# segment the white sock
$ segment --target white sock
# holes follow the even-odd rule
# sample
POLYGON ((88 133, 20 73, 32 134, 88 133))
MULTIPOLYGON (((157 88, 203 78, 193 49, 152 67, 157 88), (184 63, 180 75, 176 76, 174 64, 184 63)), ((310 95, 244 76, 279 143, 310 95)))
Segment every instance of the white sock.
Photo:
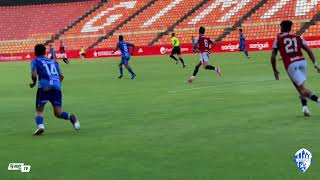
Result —
POLYGON ((44 129, 44 124, 40 124, 39 123, 38 128, 44 129))

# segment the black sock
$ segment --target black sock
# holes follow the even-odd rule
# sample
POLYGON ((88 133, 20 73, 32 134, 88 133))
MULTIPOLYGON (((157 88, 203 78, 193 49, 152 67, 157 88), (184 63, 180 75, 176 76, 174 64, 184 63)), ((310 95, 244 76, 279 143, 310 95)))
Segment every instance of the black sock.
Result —
POLYGON ((193 71, 193 76, 196 76, 199 70, 200 66, 195 66, 194 73, 193 71))
POLYGON ((318 97, 315 95, 313 93, 310 97, 311 100, 317 102, 318 102, 318 97))
POLYGON ((302 106, 307 106, 307 99, 304 97, 300 97, 301 102, 302 106))
POLYGON ((179 59, 183 65, 185 65, 184 62, 185 61, 181 58, 179 58, 179 59))
POLYGON ((245 50, 244 52, 247 57, 249 56, 248 51, 245 50))
POLYGON ((169 56, 176 61, 178 61, 176 57, 172 55, 169 56))
POLYGON ((208 65, 204 68, 210 70, 215 70, 215 67, 211 65, 208 65))

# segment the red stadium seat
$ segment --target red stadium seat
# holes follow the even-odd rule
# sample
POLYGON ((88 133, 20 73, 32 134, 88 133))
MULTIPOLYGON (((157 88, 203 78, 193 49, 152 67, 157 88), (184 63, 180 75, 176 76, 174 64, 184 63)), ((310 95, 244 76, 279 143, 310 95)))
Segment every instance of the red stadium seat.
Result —
MULTIPOLYGON (((133 1, 112 0, 107 3, 96 11, 87 17, 70 30, 60 37, 60 40, 63 40, 66 45, 69 49, 79 49, 83 47, 87 48, 95 42, 101 37, 103 36, 114 28, 127 18, 152 0, 141 0, 137 1, 131 0, 133 1), (106 20, 109 20, 110 24, 106 23, 106 20), (95 17, 97 21, 93 21, 95 17)), ((55 44, 57 45, 60 43, 56 40, 55 44)))
MULTIPOLYGON (((191 36, 198 36, 198 27, 202 26, 206 27, 207 31, 206 32, 207 35, 214 39, 218 38, 224 31, 225 29, 230 27, 259 2, 261 1, 256 0, 250 1, 240 1, 240 2, 232 0, 223 2, 215 1, 210 1, 202 7, 176 27, 175 31, 177 35, 181 39, 181 43, 191 43, 191 36)), ((155 44, 168 44, 168 40, 170 35, 166 35, 155 44)))
MULTIPOLYGON (((31 52, 35 43, 43 43, 50 39, 54 35, 58 33, 101 2, 100 0, 93 0, 89 1, 85 1, 66 3, 35 5, 13 6, 0 6, 0 53, 31 52)), ((202 0, 159 0, 145 9, 139 14, 115 31, 113 35, 102 41, 96 46, 97 48, 114 47, 120 34, 124 35, 126 41, 130 41, 137 45, 147 45, 160 34, 164 32, 192 9, 202 2, 202 0)), ((59 37, 54 43, 55 47, 59 45, 59 41, 62 40, 68 49, 78 50, 82 47, 88 48, 96 42, 99 38, 103 37, 125 20, 143 7, 149 4, 153 0, 109 0, 59 37)), ((279 31, 279 23, 283 20, 288 19, 294 21, 293 33, 298 31, 305 22, 309 22, 314 15, 320 11, 320 1, 276 0, 268 0, 265 4, 256 11, 251 16, 244 19, 243 23, 239 24, 243 30, 247 40, 256 39, 273 39, 279 31)), ((261 1, 259 0, 213 0, 206 3, 192 14, 175 26, 174 30, 181 43, 191 43, 191 36, 198 36, 198 27, 203 26, 207 29, 206 34, 213 39, 218 38, 227 28, 231 28, 261 1)), ((320 24, 318 23, 305 31, 303 36, 319 36, 319 32, 320 24)), ((223 39, 223 41, 239 41, 239 36, 238 30, 234 30, 223 39)), ((158 45, 170 44, 170 33, 166 34, 153 44, 158 45)))
MULTIPOLYGON (((254 14, 249 18, 242 24, 242 28, 246 36, 246 40, 255 39, 274 39, 279 32, 279 25, 281 21, 286 19, 293 20, 295 24, 294 24, 292 32, 296 32, 300 29, 302 24, 309 21, 320 9, 320 2, 314 5, 310 4, 305 4, 301 3, 299 4, 297 0, 289 0, 285 1, 275 0, 270 0, 254 14)), ((238 40, 239 36, 238 31, 235 31, 230 34, 223 40, 227 41, 231 41, 238 40)), ((310 34, 305 33, 306 36, 310 34)))
POLYGON ((69 3, 46 4, 42 5, 36 5, 0 7, 0 20, 1 24, 0 31, 0 44, 4 46, 0 51, 0 53, 6 53, 32 51, 35 43, 44 43, 45 41, 50 39, 52 35, 58 33, 62 29, 66 27, 80 17, 100 1, 94 0, 92 1, 85 1, 69 3))
MULTIPOLYGON (((167 28, 177 21, 178 19, 199 3, 202 1, 198 0, 189 1, 177 0, 160 0, 153 5, 123 27, 117 31, 115 35, 123 34, 125 37, 125 39, 137 45, 147 45, 152 40, 157 37, 158 34, 167 30, 167 28), (154 19, 152 22, 152 18, 154 19)), ((115 40, 118 39, 113 37, 103 41, 103 42, 98 45, 98 47, 111 47, 115 46, 115 40)))

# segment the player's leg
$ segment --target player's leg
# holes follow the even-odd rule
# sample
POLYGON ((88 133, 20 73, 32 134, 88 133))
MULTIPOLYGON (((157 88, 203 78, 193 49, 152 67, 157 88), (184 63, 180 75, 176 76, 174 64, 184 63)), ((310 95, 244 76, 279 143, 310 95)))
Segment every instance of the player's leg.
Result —
POLYGON ((45 129, 44 125, 44 121, 43 114, 44 106, 40 106, 36 108, 36 115, 35 120, 37 125, 37 129, 36 130, 34 133, 34 135, 40 135, 44 133, 44 129, 45 129))
POLYGON ((44 107, 48 100, 48 96, 44 90, 40 88, 37 90, 36 101, 36 114, 35 121, 37 125, 37 128, 35 132, 34 131, 34 135, 40 135, 44 133, 44 128, 45 130, 44 124, 44 120, 43 115, 44 107))
POLYGON ((129 72, 131 75, 131 79, 133 79, 137 76, 136 75, 132 69, 129 65, 129 62, 130 58, 125 58, 125 61, 123 62, 126 68, 129 72))
POLYGON ((307 98, 303 96, 300 95, 300 99, 302 107, 302 111, 304 114, 304 116, 310 116, 310 112, 307 105, 307 98))
POLYGON ((183 66, 184 69, 186 67, 183 59, 181 55, 181 53, 178 54, 179 59, 183 66))
POLYGON ((242 45, 241 43, 240 51, 243 51, 246 57, 249 59, 250 57, 246 48, 246 46, 244 42, 242 45))
POLYGON ((176 48, 176 52, 179 59, 183 66, 184 69, 186 67, 183 59, 182 60, 181 51, 180 47, 174 47, 176 48))
POLYGON ((128 70, 131 75, 131 79, 133 79, 137 76, 136 75, 132 69, 129 65, 130 64, 125 64, 126 69, 128 70))
POLYGON ((202 62, 199 62, 195 67, 193 74, 193 76, 196 76, 199 70, 199 69, 202 64, 202 62))
POLYGON ((246 45, 245 41, 242 45, 243 52, 246 56, 249 60, 250 58, 246 45))
POLYGON ((312 92, 312 91, 305 87, 304 83, 306 80, 306 62, 304 61, 297 61, 299 62, 295 62, 289 65, 287 72, 295 87, 299 93, 301 97, 300 96, 301 103, 303 107, 303 111, 305 115, 308 114, 310 114, 308 109, 307 106, 307 98, 308 98, 315 102, 320 103, 320 101, 319 97, 312 92))
POLYGON ((61 55, 63 60, 66 64, 69 64, 69 59, 68 61, 66 53, 64 53, 61 55))
POLYGON ((299 88, 291 78, 293 84, 300 96, 299 97, 302 107, 302 111, 304 114, 304 116, 310 116, 310 112, 307 105, 307 97, 306 97, 301 93, 299 88))
POLYGON ((215 70, 215 67, 209 64, 209 54, 207 53, 201 53, 202 64, 204 69, 211 70, 215 70))
POLYGON ((80 128, 80 123, 74 114, 67 112, 63 112, 61 106, 54 106, 54 113, 55 117, 59 118, 60 119, 66 120, 71 122, 74 128, 74 129, 79 130, 80 128))
POLYGON ((178 64, 178 59, 174 56, 176 53, 176 49, 175 46, 172 50, 171 55, 170 53, 170 58, 171 58, 176 61, 176 64, 178 64))
POLYGON ((245 54, 248 59, 250 59, 249 53, 248 52, 246 48, 245 47, 244 52, 245 54))
POLYGON ((123 60, 121 60, 121 62, 119 64, 119 72, 120 74, 118 78, 121 79, 123 76, 123 62, 122 64, 123 60))
POLYGON ((302 106, 302 111, 304 114, 304 116, 308 116, 307 117, 311 115, 307 105, 307 98, 308 98, 315 102, 320 103, 320 100, 318 96, 316 95, 311 91, 304 86, 304 84, 298 85, 295 84, 295 83, 293 84, 297 87, 296 88, 300 94, 300 99, 302 106))
POLYGON ((81 58, 84 59, 86 54, 85 53, 81 53, 81 58))
POLYGON ((201 60, 195 67, 193 74, 188 80, 188 84, 189 82, 191 84, 195 78, 195 77, 197 74, 201 65, 202 65, 202 64, 201 60))
POLYGON ((303 85, 305 84, 300 84, 302 85, 297 85, 297 88, 299 92, 302 96, 310 99, 311 100, 315 102, 320 103, 320 100, 318 96, 310 90, 303 85))
POLYGON ((75 115, 71 113, 67 112, 63 112, 62 107, 62 95, 60 90, 50 90, 50 96, 49 101, 50 101, 52 105, 54 110, 54 114, 57 118, 65 120, 70 121, 75 129, 78 130, 80 129, 80 124, 75 115))
POLYGON ((212 70, 214 71, 220 76, 222 75, 221 68, 219 66, 215 67, 209 64, 209 54, 207 53, 202 53, 202 62, 204 69, 208 70, 212 70))

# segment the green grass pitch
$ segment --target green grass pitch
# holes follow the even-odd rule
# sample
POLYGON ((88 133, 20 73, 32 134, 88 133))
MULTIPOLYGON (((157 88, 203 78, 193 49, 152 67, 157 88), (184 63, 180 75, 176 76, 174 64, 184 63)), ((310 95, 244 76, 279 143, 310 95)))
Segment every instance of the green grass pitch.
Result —
MULTIPOLYGON (((117 79, 118 73, 117 66, 119 59, 108 59, 72 61, 70 65, 61 64, 65 75, 63 86, 64 110, 76 113, 82 123, 80 132, 74 131, 70 123, 54 118, 51 106, 47 106, 45 116, 46 133, 40 137, 33 137, 32 134, 36 127, 34 120, 35 89, 28 88, 30 63, 0 63, 1 88, 0 115, 0 180, 89 180, 208 180, 315 180, 320 178, 320 146, 319 142, 320 132, 320 106, 309 101, 312 117, 308 118, 303 117, 298 96, 284 70, 282 62, 278 62, 279 69, 281 69, 280 80, 275 82, 269 60, 270 52, 251 53, 252 57, 249 61, 240 53, 216 54, 211 57, 211 64, 223 66, 224 74, 220 79, 215 73, 201 69, 192 87, 185 83, 190 76, 198 58, 194 55, 185 56, 187 68, 183 69, 167 57, 132 57, 131 65, 137 74, 137 79, 131 80, 126 70, 123 80, 117 79), (313 162, 306 173, 301 173, 294 162, 294 153, 301 148, 306 148, 313 153, 313 162), (15 171, 8 171, 7 167, 10 162, 21 162, 32 165, 31 173, 22 173, 15 171)), ((309 63, 307 86, 320 94, 320 77, 309 63)), ((315 51, 317 56, 320 57, 320 51, 315 51)))

